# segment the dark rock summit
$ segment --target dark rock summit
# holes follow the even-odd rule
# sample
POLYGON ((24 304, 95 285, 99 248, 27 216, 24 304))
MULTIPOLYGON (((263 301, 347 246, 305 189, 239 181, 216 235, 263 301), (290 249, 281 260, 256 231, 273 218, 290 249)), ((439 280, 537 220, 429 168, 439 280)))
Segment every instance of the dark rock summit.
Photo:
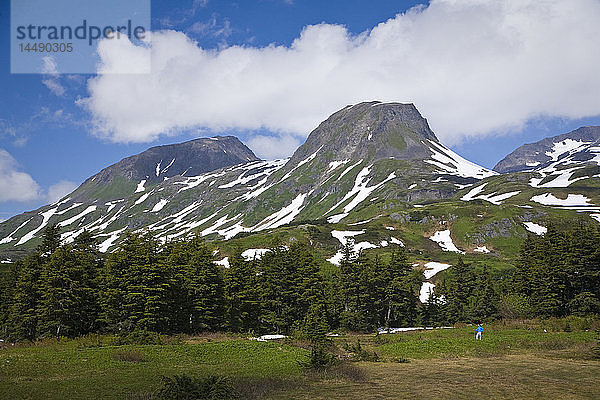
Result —
POLYGON ((424 144, 424 140, 438 141, 428 124, 413 104, 391 103, 385 103, 374 101, 350 105, 335 113, 317 127, 309 136, 305 143, 295 152, 290 161, 290 165, 294 165, 317 151, 323 154, 328 152, 335 153, 338 159, 350 159, 354 160, 365 159, 374 160, 393 157, 401 160, 425 159, 430 156, 429 146, 424 144))
POLYGON ((99 183, 110 183, 117 175, 129 180, 137 181, 145 179, 150 183, 157 182, 178 175, 192 176, 215 170, 220 168, 258 160, 251 150, 234 136, 218 136, 210 138, 201 138, 181 143, 153 147, 139 154, 128 157, 104 169, 87 180, 99 183))

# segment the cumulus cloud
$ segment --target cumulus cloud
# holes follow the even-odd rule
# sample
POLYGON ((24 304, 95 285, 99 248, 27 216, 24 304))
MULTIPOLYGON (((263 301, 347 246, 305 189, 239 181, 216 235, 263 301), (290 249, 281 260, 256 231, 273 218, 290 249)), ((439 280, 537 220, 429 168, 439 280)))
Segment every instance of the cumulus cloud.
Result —
POLYGON ((273 136, 263 135, 256 135, 247 140, 247 146, 260 158, 270 160, 284 158, 293 153, 295 149, 297 149, 300 144, 300 140, 296 137, 291 135, 273 136))
POLYGON ((435 0, 427 6, 417 7, 396 16, 359 35, 351 35, 344 26, 325 24, 306 26, 290 46, 243 47, 235 46, 218 49, 203 49, 183 33, 172 31, 153 32, 151 46, 141 47, 121 44, 114 40, 101 42, 99 72, 109 72, 115 65, 138 64, 142 58, 152 56, 152 72, 144 75, 101 74, 88 81, 89 97, 81 102, 92 112, 96 134, 118 142, 145 142, 192 127, 201 127, 213 130, 265 128, 281 134, 280 139, 257 137, 249 143, 290 143, 291 134, 305 136, 330 114, 348 104, 372 100, 414 102, 441 139, 451 144, 466 137, 519 129, 530 119, 542 116, 577 118, 600 114, 600 75, 597 71, 600 60, 597 43, 600 32, 600 2, 593 0, 435 0))
POLYGON ((0 149, 0 202, 6 202, 10 201, 23 202, 37 200, 40 196, 40 187, 30 175, 24 172, 18 171, 18 166, 16 161, 5 149, 0 149))
POLYGON ((76 189, 78 185, 74 182, 65 180, 62 180, 49 187, 47 195, 47 199, 49 203, 53 203, 59 200, 76 189))

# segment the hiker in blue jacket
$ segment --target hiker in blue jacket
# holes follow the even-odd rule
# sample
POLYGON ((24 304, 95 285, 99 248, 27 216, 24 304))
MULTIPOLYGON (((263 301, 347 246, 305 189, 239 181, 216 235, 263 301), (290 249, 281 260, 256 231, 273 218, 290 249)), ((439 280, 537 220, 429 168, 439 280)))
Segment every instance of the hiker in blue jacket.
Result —
POLYGON ((482 340, 483 327, 482 327, 480 323, 475 330, 475 339, 478 340, 482 340))

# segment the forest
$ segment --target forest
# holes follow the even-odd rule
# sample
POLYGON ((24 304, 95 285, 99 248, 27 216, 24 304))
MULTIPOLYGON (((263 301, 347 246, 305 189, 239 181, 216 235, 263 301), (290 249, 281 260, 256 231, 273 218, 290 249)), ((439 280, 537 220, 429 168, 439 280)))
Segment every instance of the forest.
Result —
POLYGON ((170 334, 218 331, 255 334, 276 333, 301 337, 319 335, 334 331, 372 332, 384 327, 441 326, 459 322, 476 323, 504 318, 560 317, 570 315, 592 315, 600 313, 600 231, 597 226, 581 224, 563 232, 550 225, 544 237, 530 234, 523 242, 517 262, 509 272, 500 274, 484 265, 465 263, 461 258, 452 268, 437 275, 436 290, 423 305, 417 296, 423 279, 422 270, 412 267, 407 251, 399 246, 390 254, 370 256, 363 253, 355 254, 349 242, 339 267, 323 269, 321 256, 306 243, 275 244, 259 259, 245 260, 238 249, 229 259, 229 269, 215 263, 214 255, 207 243, 199 237, 160 243, 148 233, 129 233, 116 251, 106 254, 99 252, 95 238, 86 230, 70 244, 61 243, 59 229, 52 225, 44 231, 43 240, 35 252, 10 265, 0 276, 0 337, 14 342, 50 337, 75 337, 95 332, 121 334, 142 331, 170 334))

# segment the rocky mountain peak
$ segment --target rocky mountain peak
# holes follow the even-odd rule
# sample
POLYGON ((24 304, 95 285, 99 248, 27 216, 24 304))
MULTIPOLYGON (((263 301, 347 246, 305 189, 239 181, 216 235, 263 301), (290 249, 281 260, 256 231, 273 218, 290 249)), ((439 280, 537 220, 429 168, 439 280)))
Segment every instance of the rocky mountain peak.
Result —
POLYGON ((430 154, 423 142, 428 140, 439 142, 426 121, 413 104, 393 103, 384 103, 377 101, 349 105, 333 114, 312 131, 304 144, 296 151, 291 160, 290 164, 302 161, 316 152, 323 153, 329 152, 335 154, 337 158, 360 159, 370 159, 374 160, 392 157, 405 160, 429 158, 430 154))
POLYGON ((139 154, 128 157, 110 166, 88 179, 90 181, 105 183, 110 182, 117 175, 133 181, 145 179, 149 182, 158 182, 177 175, 183 175, 192 176, 224 167, 258 160, 251 150, 234 136, 217 136, 209 138, 200 138, 181 143, 153 147, 139 154))

